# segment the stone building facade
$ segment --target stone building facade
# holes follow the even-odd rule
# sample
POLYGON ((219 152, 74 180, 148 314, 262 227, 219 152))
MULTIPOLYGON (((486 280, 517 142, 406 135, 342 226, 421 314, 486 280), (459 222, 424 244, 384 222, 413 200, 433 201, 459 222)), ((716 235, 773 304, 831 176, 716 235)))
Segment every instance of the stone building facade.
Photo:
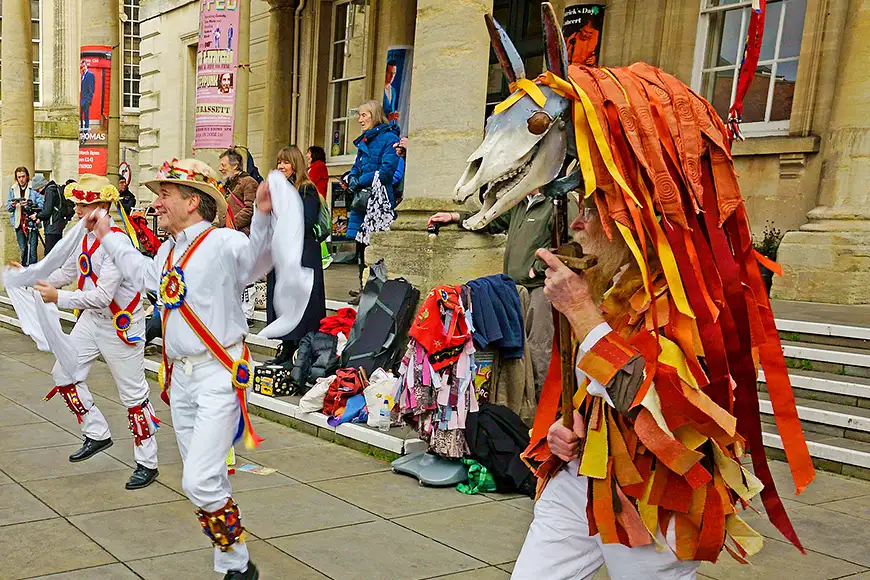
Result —
MULTIPOLYGON (((456 209, 451 194, 469 155, 480 142, 486 115, 508 90, 490 50, 482 15, 491 10, 516 40, 530 74, 541 71, 539 0, 245 0, 250 29, 249 90, 237 100, 237 143, 248 146, 261 170, 272 168, 275 150, 286 143, 324 146, 333 178, 349 170, 354 151, 350 142, 359 132, 354 113, 360 101, 381 96, 388 47, 413 47, 413 71, 407 127, 410 141, 404 200, 392 231, 375 237, 368 260, 385 257, 391 274, 402 274, 421 286, 461 280, 500 271, 502 240, 447 227, 436 239, 425 234, 425 219, 436 210, 456 209), (341 146, 332 156, 337 127, 341 146)), ((744 128, 748 138, 732 148, 755 235, 769 225, 787 233, 778 253, 786 275, 775 280, 773 294, 780 298, 847 303, 870 303, 870 137, 870 87, 862 70, 870 51, 870 0, 770 0, 758 75, 747 98, 744 128)), ((732 97, 752 0, 600 0, 606 7, 602 37, 601 64, 613 67, 643 60, 672 73, 707 98, 725 115, 732 97)), ((141 0, 141 98, 138 114, 139 179, 151 175, 165 158, 192 155, 195 65, 199 3, 188 0, 141 0)), ((217 151, 197 151, 197 156, 216 164, 217 151)), ((566 5, 585 2, 558 0, 553 3, 560 16, 566 5)), ((74 98, 74 82, 64 102, 74 98)))

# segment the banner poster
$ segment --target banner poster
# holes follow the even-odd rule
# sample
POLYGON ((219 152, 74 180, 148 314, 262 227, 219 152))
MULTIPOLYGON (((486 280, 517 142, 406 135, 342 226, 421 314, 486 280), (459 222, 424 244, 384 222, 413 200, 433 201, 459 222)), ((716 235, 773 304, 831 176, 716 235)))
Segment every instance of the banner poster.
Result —
POLYGON ((599 59, 605 10, 605 5, 577 5, 565 7, 563 31, 566 41, 569 64, 574 65, 599 66, 599 59))
POLYGON ((238 66, 237 36, 239 28, 240 13, 238 0, 200 0, 200 31, 197 55, 194 149, 213 148, 227 149, 233 145, 235 89, 235 78, 238 66))
POLYGON ((103 176, 107 174, 108 135, 110 96, 112 90, 111 67, 112 48, 108 46, 82 46, 80 52, 80 91, 79 174, 89 173, 103 176))
POLYGON ((410 100, 411 77, 413 54, 413 47, 392 47, 388 49, 384 81, 383 102, 384 111, 389 121, 399 125, 402 137, 408 135, 408 115, 410 100))
POLYGON ((340 241, 345 240, 347 236, 348 220, 348 192, 343 189, 337 180, 331 183, 331 197, 332 205, 331 209, 332 231, 332 241, 340 241))

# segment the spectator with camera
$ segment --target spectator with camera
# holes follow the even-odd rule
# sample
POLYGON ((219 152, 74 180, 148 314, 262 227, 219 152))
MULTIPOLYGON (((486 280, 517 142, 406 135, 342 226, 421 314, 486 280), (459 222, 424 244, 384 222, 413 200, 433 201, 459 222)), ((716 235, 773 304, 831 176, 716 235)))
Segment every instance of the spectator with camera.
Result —
POLYGON ((38 216, 43 224, 45 238, 44 243, 46 256, 55 245, 61 240, 65 227, 74 214, 74 204, 64 197, 60 187, 52 180, 47 181, 42 177, 38 175, 33 178, 32 188, 43 195, 43 207, 38 216))
POLYGON ((17 240, 21 253, 21 263, 26 266, 37 262, 38 220, 38 216, 43 207, 44 199, 38 192, 31 187, 29 170, 22 166, 15 169, 15 181, 9 191, 6 209, 11 215, 11 222, 16 234, 17 240))

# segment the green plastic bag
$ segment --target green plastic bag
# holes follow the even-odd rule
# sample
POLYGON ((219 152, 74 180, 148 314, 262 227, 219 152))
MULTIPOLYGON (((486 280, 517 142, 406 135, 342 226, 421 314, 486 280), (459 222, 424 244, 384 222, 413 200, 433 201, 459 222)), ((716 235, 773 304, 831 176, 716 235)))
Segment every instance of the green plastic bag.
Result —
POLYGON ((493 492, 497 491, 496 485, 493 477, 484 466, 472 459, 462 458, 462 463, 468 467, 468 482, 458 484, 456 488, 458 492, 468 495, 473 495, 481 493, 493 492))

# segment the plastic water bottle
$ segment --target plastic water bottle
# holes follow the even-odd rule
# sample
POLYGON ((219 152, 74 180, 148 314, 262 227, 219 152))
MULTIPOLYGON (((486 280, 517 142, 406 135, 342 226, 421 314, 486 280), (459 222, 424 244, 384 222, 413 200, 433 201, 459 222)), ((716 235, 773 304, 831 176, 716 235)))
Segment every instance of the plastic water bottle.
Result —
POLYGON ((378 429, 383 432, 389 431, 391 424, 391 416, 388 399, 384 401, 379 413, 378 429))

